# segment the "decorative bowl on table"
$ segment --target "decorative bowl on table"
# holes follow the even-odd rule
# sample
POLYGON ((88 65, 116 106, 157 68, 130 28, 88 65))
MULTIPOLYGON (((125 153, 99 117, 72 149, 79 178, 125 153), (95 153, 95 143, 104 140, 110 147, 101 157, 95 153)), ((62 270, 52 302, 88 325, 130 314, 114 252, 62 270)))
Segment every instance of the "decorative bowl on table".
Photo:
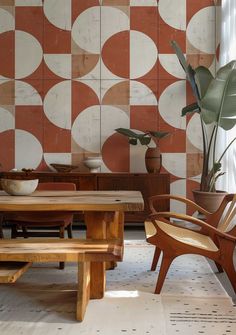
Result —
POLYGON ((6 179, 1 179, 1 185, 3 190, 10 195, 28 195, 34 192, 36 189, 38 185, 39 180, 37 179, 26 180, 6 179))
POLYGON ((102 161, 101 157, 87 157, 83 162, 85 166, 89 168, 91 173, 95 173, 99 172, 99 168, 101 167, 102 161))
POLYGON ((51 163, 53 164, 49 164, 58 172, 70 172, 75 169, 79 167, 77 166, 67 164, 51 163))

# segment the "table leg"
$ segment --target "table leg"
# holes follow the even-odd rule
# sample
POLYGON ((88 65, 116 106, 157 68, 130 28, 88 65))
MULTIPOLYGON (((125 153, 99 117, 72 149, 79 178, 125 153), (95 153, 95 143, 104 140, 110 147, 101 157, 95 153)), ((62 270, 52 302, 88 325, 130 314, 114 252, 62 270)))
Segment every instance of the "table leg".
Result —
POLYGON ((0 239, 3 239, 4 238, 3 229, 2 224, 3 226, 3 214, 0 214, 0 239))
MULTIPOLYGON (((106 212, 86 211, 84 217, 87 229, 87 238, 96 239, 119 238, 123 241, 124 216, 122 212, 106 212)), ((91 262, 91 268, 90 272, 91 276, 90 298, 94 299, 98 299, 103 297, 104 295, 106 279, 105 276, 105 262, 91 262)))

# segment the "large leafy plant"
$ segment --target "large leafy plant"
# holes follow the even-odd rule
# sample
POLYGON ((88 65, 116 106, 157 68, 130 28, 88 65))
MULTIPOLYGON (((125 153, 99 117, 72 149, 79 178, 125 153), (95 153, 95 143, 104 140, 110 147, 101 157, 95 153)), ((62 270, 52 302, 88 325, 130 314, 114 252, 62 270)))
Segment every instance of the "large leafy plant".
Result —
POLYGON ((203 145, 203 161, 200 188, 201 191, 216 192, 216 180, 226 172, 221 172, 222 168, 222 159, 229 148, 236 139, 236 137, 225 147, 221 153, 217 155, 217 139, 220 127, 226 131, 232 129, 236 123, 236 60, 230 62, 218 70, 214 78, 208 68, 201 66, 194 69, 188 64, 184 55, 178 44, 173 40, 171 44, 178 58, 180 63, 186 74, 186 77, 191 86, 196 102, 183 108, 182 111, 182 117, 190 113, 198 113, 200 117, 203 145))

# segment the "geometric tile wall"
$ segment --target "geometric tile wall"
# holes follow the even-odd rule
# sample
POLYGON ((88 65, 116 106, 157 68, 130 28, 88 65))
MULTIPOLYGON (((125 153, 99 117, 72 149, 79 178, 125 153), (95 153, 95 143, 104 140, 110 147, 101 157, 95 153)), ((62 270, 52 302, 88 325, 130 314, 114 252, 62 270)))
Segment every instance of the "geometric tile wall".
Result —
POLYGON ((215 20, 217 7, 214 0, 43 0, 0 0, 0 162, 4 171, 14 168, 30 167, 40 170, 49 170, 51 162, 77 164, 82 172, 85 168, 82 163, 84 157, 101 155, 103 159, 102 171, 113 172, 145 172, 144 159, 145 147, 128 145, 127 140, 113 130, 118 127, 126 127, 142 131, 149 130, 159 130, 168 131, 172 134, 160 142, 163 159, 162 171, 170 172, 172 180, 172 192, 190 196, 190 191, 199 179, 201 160, 201 142, 199 122, 196 116, 186 119, 181 117, 181 108, 192 101, 191 91, 186 83, 184 74, 170 45, 170 40, 174 39, 179 43, 192 65, 204 65, 214 71, 216 63, 216 53, 217 41, 215 20))

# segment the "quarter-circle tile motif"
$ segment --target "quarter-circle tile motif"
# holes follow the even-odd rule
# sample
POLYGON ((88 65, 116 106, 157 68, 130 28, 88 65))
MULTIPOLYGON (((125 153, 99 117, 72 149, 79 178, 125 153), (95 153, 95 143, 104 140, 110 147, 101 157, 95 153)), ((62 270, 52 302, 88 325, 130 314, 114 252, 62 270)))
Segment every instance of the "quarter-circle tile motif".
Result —
POLYGON ((186 119, 181 116, 181 112, 182 108, 186 106, 186 82, 184 80, 175 82, 167 87, 162 93, 159 99, 159 110, 160 114, 167 123, 176 128, 182 129, 186 129, 186 119))
POLYGON ((72 75, 72 61, 71 57, 73 57, 69 54, 45 54, 44 56, 44 60, 49 69, 58 76, 67 79, 71 79, 72 75))
POLYGON ((82 12, 76 19, 73 24, 71 33, 74 42, 81 48, 87 52, 94 54, 100 54, 100 6, 95 6, 90 8, 89 8, 82 12))
POLYGON ((216 49, 215 40, 215 24, 213 24, 215 21, 215 6, 208 6, 198 11, 191 19, 187 26, 186 35, 191 44, 197 49, 201 52, 212 54, 215 54, 216 49))
POLYGON ((14 129, 15 125, 15 123, 14 116, 7 110, 2 107, 0 107, 0 121, 1 119, 0 126, 0 132, 3 132, 7 130, 14 129))
POLYGON ((35 136, 34 136, 30 133, 26 131, 18 129, 16 129, 15 132, 15 167, 18 169, 27 168, 31 168, 36 169, 40 163, 42 159, 43 155, 43 150, 41 144, 35 136), (26 152, 31 154, 25 154, 26 152), (22 157, 24 157, 23 161, 22 157))
POLYGON ((203 149, 202 134, 200 118, 198 114, 194 114, 189 121, 187 125, 186 134, 186 135, 188 139, 192 144, 193 145, 200 150, 202 150, 203 149))
POLYGON ((42 46, 36 38, 27 32, 23 31, 16 30, 15 33, 15 78, 18 79, 24 78, 28 76, 34 72, 39 66, 42 60, 43 56, 43 51, 42 46))
POLYGON ((135 79, 143 76, 149 72, 153 67, 157 61, 158 55, 157 45, 155 43, 150 37, 143 33, 135 30, 131 30, 130 33, 130 78, 135 79))
POLYGON ((189 0, 159 0, 159 4, 158 6, 160 15, 163 20, 170 26, 176 29, 182 30, 186 30, 186 9, 187 1, 189 0))
POLYGON ((3 8, 0 8, 0 34, 7 31, 12 31, 15 27, 15 23, 13 15, 3 8))
POLYGON ((55 125, 61 128, 66 129, 71 129, 71 80, 66 80, 68 81, 63 81, 53 86, 46 94, 44 100, 44 112, 48 119, 55 125))
POLYGON ((71 10, 72 1, 70 0, 44 0, 43 9, 44 7, 44 13, 47 18, 52 24, 58 28, 65 30, 71 30, 71 20, 72 12, 71 14, 72 8, 71 10))
POLYGON ((15 83, 15 103, 17 106, 22 105, 42 105, 42 99, 39 93, 33 86, 28 83, 24 82, 25 81, 16 80, 15 83))

